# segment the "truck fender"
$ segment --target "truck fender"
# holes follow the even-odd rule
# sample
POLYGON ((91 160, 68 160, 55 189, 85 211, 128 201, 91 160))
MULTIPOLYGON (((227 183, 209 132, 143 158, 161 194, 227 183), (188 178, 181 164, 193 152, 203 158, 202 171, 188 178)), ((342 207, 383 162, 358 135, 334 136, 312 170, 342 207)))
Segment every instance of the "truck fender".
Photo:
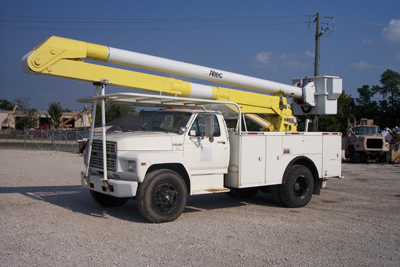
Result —
POLYGON ((186 185, 187 189, 187 192, 192 192, 190 191, 191 187, 190 180, 190 175, 185 166, 181 163, 158 163, 151 165, 147 170, 145 178, 149 173, 161 169, 168 169, 174 171, 180 175, 184 181, 186 185))
POLYGON ((309 158, 305 156, 300 156, 293 158, 289 163, 286 168, 283 176, 282 179, 291 168, 294 165, 302 165, 308 168, 311 172, 314 179, 314 187, 313 194, 319 195, 320 194, 320 190, 322 187, 322 179, 319 179, 319 174, 314 162, 309 158))

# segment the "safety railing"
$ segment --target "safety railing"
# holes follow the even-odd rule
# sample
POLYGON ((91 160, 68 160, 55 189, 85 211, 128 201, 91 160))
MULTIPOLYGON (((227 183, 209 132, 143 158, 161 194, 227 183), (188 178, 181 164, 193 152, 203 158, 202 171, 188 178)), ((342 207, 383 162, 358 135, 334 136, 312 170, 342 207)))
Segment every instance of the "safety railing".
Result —
POLYGON ((76 151, 80 151, 80 143, 88 138, 90 134, 90 130, 74 130, 69 129, 65 130, 6 130, 0 132, 0 146, 15 147, 46 149, 57 150, 76 151))

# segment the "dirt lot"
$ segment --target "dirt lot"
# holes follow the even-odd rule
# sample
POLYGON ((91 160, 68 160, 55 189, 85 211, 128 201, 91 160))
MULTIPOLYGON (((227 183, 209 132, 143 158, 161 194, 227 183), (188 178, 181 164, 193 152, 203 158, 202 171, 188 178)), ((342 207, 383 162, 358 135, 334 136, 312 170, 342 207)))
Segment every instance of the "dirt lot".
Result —
POLYGON ((400 166, 376 164, 343 164, 344 180, 331 179, 320 196, 314 196, 306 208, 291 209, 275 206, 267 194, 259 193, 252 201, 242 201, 230 198, 224 194, 205 195, 189 197, 187 209, 177 221, 163 224, 151 224, 142 219, 133 200, 118 208, 102 208, 91 199, 89 192, 80 186, 80 171, 84 169, 81 155, 74 153, 1 148, 0 153, 1 184, 0 191, 0 266, 223 266, 400 266, 400 166))

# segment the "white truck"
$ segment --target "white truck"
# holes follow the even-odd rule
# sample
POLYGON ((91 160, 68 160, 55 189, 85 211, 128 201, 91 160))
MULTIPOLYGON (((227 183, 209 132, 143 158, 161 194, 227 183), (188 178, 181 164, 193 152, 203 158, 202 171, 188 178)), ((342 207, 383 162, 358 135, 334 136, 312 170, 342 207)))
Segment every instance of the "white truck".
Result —
POLYGON ((332 114, 336 112, 336 102, 341 92, 341 79, 331 76, 311 77, 294 80, 295 86, 284 85, 255 78, 190 64, 57 37, 52 37, 24 57, 22 61, 24 72, 92 82, 96 83, 95 96, 77 100, 86 103, 93 103, 93 117, 96 113, 97 104, 101 102, 103 133, 98 137, 93 136, 95 118, 92 119, 91 135, 85 153, 85 170, 81 175, 82 185, 89 189, 94 200, 101 205, 109 207, 122 205, 131 198, 136 199, 139 213, 150 222, 166 222, 176 220, 184 210, 188 195, 227 192, 233 197, 250 198, 256 195, 258 191, 269 192, 276 203, 292 207, 303 207, 310 201, 312 194, 319 194, 329 177, 341 178, 341 134, 324 132, 297 132, 296 121, 284 96, 293 97, 294 111, 298 114, 332 114), (145 106, 168 107, 158 112, 138 131, 105 135, 105 101, 115 104, 128 104, 145 106), (85 63, 78 59, 85 58, 121 64, 244 87, 249 89, 274 93, 272 96, 263 94, 191 83, 169 78, 85 63), (106 84, 160 93, 156 94, 122 93, 105 95, 106 84), (246 120, 250 120, 260 126, 261 131, 247 131, 246 120), (229 130, 225 119, 235 119, 236 125, 229 130), (269 114, 265 119, 254 114, 269 114))

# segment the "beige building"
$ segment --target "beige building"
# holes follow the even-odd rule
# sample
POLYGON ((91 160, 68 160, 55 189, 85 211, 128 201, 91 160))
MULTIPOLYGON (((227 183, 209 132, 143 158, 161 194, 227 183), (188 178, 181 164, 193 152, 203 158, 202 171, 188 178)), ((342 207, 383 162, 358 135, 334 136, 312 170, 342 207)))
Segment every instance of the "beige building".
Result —
MULTIPOLYGON (((66 127, 71 128, 86 127, 90 127, 89 120, 86 113, 82 113, 77 116, 75 115, 81 112, 77 111, 77 112, 63 112, 64 121, 75 116, 76 117, 67 124, 66 127)), ((24 126, 16 124, 17 118, 23 116, 21 111, 16 111, 11 117, 9 124, 10 129, 22 129, 24 126)), ((10 114, 11 115, 12 111, 5 111, 1 110, 0 113, 1 131, 7 127, 5 125, 9 119, 10 114)), ((45 129, 45 125, 49 125, 48 120, 48 111, 42 110, 38 112, 40 118, 38 127, 43 126, 45 129)))

